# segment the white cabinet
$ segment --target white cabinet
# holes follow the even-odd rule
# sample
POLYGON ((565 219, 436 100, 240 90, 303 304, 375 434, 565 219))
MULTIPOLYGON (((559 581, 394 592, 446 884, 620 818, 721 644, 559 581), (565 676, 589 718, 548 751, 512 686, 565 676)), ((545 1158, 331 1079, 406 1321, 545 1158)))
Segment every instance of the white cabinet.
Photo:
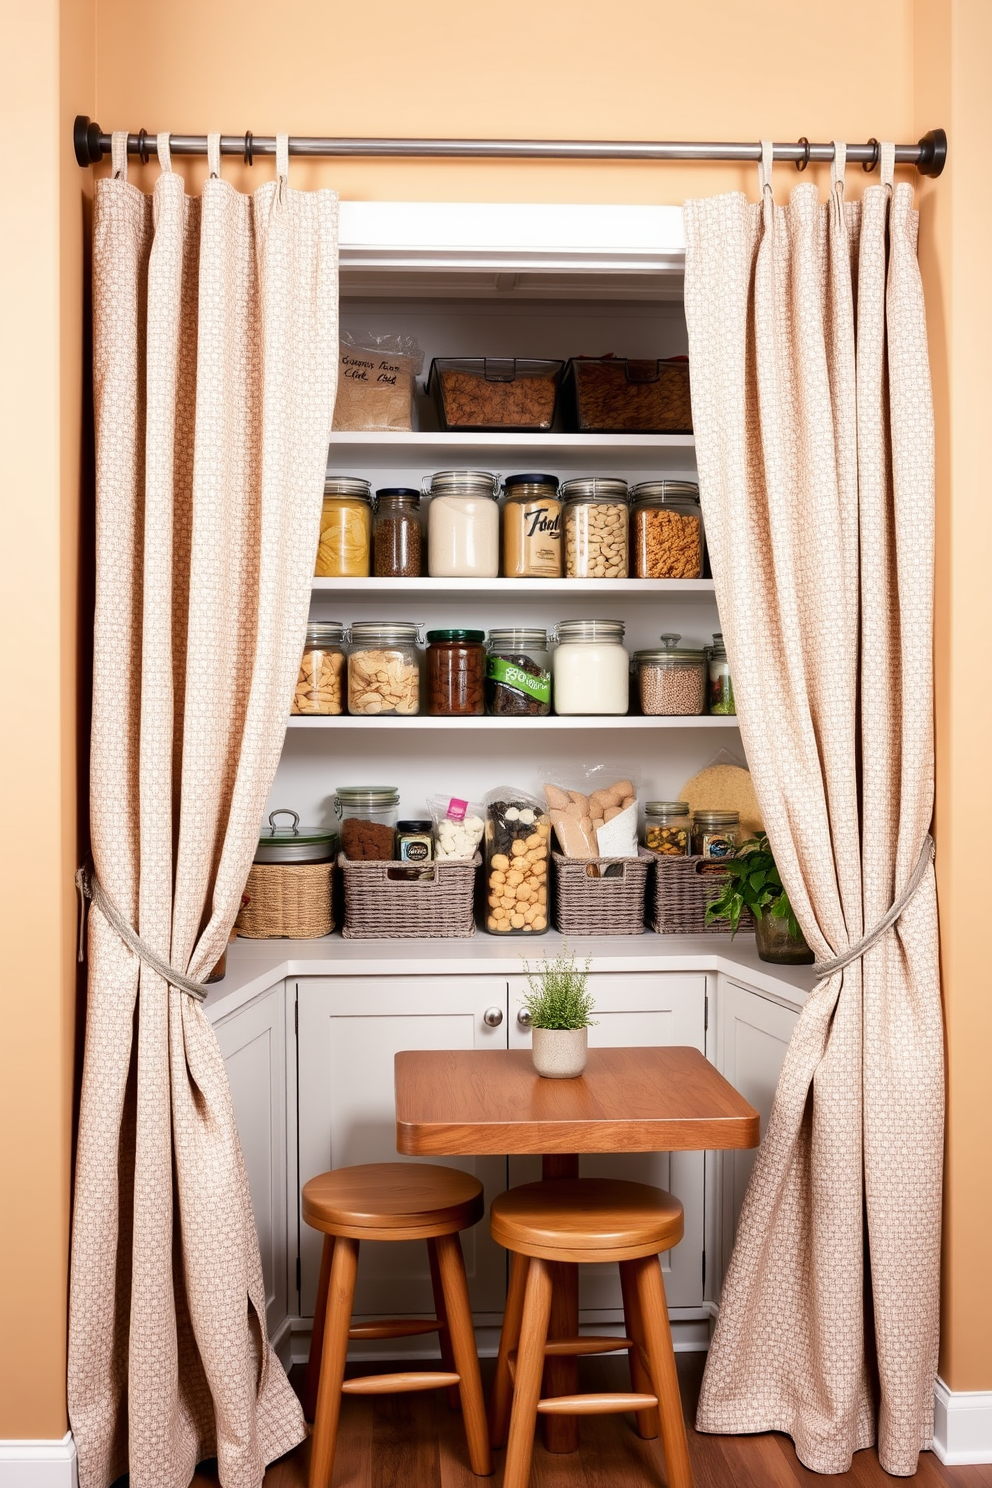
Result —
POLYGON ((295 1140, 295 1112, 288 1109, 285 983, 281 982, 216 1024, 215 1031, 229 1077, 234 1111, 246 1167, 260 1246, 266 1296, 267 1325, 270 1337, 274 1337, 295 1305, 295 1287, 290 1291, 290 1273, 296 1269, 295 1218, 291 1237, 288 1180, 288 1138, 295 1140))
MULTIPOLYGON (((393 1060, 398 1050, 506 1047, 506 981, 503 976, 310 977, 298 983, 299 1037, 299 1184, 322 1171, 355 1164, 399 1160, 396 1149, 393 1060), (502 1015, 497 1026, 488 1026, 483 1015, 492 1007, 502 1015)), ((360 1255, 355 1314, 416 1314, 433 1310, 426 1246, 411 1241, 365 1246, 360 1255)), ((505 1297, 505 1259, 483 1221, 461 1236, 474 1313, 500 1313, 505 1297)), ((301 1225, 302 1315, 312 1317, 319 1271, 321 1236, 301 1225)), ((505 1157, 452 1157, 440 1161, 475 1173, 484 1184, 487 1205, 507 1185, 505 1157)))

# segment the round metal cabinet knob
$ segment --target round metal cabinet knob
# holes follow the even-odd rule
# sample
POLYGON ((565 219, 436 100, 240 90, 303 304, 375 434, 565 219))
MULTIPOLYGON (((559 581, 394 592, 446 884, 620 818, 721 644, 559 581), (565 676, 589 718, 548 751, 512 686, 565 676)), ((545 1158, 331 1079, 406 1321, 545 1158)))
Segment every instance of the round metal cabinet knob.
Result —
POLYGON ((486 1025, 493 1028, 497 1027, 502 1023, 504 1014, 502 1009, 498 1007, 492 1007, 487 1009, 483 1016, 483 1020, 486 1025))
POLYGON ((517 1021, 520 1026, 524 1028, 530 1028, 532 1024, 532 1015, 528 1010, 521 1008, 517 1015, 517 1021))

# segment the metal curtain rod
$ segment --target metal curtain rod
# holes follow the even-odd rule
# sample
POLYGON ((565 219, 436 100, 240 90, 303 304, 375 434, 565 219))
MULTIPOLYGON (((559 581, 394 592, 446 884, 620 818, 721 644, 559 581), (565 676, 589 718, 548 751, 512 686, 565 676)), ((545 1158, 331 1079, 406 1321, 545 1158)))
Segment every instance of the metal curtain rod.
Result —
MULTIPOLYGON (((762 155, 760 143, 642 142, 586 141, 407 139, 290 137, 289 150, 291 155, 315 157, 487 158, 709 161, 759 161, 762 155)), ((915 145, 895 145, 895 163, 915 166, 924 176, 940 176, 947 157, 947 133, 938 127, 927 132, 915 145)), ((82 168, 98 163, 111 151, 111 135, 81 114, 74 121, 73 140, 76 158, 82 168)), ((803 136, 797 143, 774 143, 774 160, 794 162, 801 171, 811 162, 831 162, 834 156, 834 143, 811 143, 803 136)), ((221 154, 241 156, 249 166, 255 156, 275 155, 275 136, 257 136, 248 131, 243 135, 221 135, 221 154)), ((873 138, 864 144, 847 144, 847 161, 860 162, 866 171, 874 171, 879 159, 879 142, 873 138)), ((207 136, 171 134, 170 147, 172 155, 207 155, 207 136)), ((128 136, 128 152, 147 163, 156 135, 143 129, 128 136)))

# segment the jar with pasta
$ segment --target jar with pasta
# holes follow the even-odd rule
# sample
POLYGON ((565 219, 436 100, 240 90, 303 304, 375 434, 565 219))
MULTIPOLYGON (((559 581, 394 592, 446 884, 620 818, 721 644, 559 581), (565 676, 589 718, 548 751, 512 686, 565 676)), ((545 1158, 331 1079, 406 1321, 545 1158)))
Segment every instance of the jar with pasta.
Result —
POLYGON ((321 578, 360 578, 369 576, 372 524, 371 485, 367 480, 341 476, 328 476, 325 481, 315 576, 321 578))
POLYGON ((703 533, 698 486, 690 481, 655 480, 640 483, 634 487, 631 496, 631 541, 634 575, 639 578, 662 579, 698 579, 703 574, 703 533))
POLYGON ((355 622, 351 628, 351 649, 348 658, 348 710, 350 714, 362 716, 414 715, 418 713, 420 697, 419 630, 417 624, 406 622, 370 622, 355 622))
POLYGON ((290 711, 292 715, 313 716, 338 716, 344 713, 343 689, 345 662, 343 639, 344 626, 338 622, 311 622, 307 627, 301 666, 290 711))
POLYGON ((628 487, 622 479, 609 477, 582 477, 566 481, 559 492, 564 504, 565 572, 566 578, 626 578, 628 573, 628 487))

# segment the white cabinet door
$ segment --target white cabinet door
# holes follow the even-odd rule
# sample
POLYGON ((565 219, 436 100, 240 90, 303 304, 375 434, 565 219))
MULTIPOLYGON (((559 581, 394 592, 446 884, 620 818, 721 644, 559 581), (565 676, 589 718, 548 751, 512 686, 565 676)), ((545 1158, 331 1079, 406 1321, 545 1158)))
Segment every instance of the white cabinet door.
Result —
MULTIPOLYGON (((265 1286, 268 1332, 271 1339, 288 1315, 290 1251, 287 1175, 287 1085, 285 983, 280 983, 260 997, 216 1024, 215 1031, 229 1078, 235 1116, 247 1172, 260 1247, 265 1286)), ((295 1215, 292 1259, 295 1267, 295 1215)))
MULTIPOLYGON (((687 974, 593 973, 588 982, 594 998, 596 1025, 589 1029, 590 1047, 691 1046, 704 1052, 706 976, 687 974)), ((671 1308, 700 1306, 703 1300, 702 1271, 704 1205, 702 1152, 583 1155, 580 1164, 581 1175, 622 1178, 653 1184, 677 1194, 685 1209, 684 1239, 662 1261, 668 1303, 671 1308)), ((622 1307, 617 1266, 583 1266, 580 1270, 580 1305, 588 1322, 601 1311, 614 1311, 622 1307)), ((512 978, 509 998, 511 1047, 530 1047, 530 1032, 517 1021, 520 1000, 527 985, 523 978, 512 978)), ((540 1159, 510 1158, 510 1182, 514 1185, 540 1178, 540 1159)))
MULTIPOLYGON (((356 1164, 398 1160, 395 1135, 394 1055, 401 1050, 506 1048, 506 982, 504 977, 468 976, 416 977, 308 978, 299 982, 299 1144, 301 1185, 322 1171, 356 1164), (497 1028, 486 1025, 483 1014, 494 1006, 504 1014, 497 1028)), ((426 1247, 420 1242, 394 1242, 362 1246, 355 1303, 355 1314, 396 1316, 433 1311, 426 1247)), ((501 1312, 505 1296, 505 1261, 484 1220, 461 1236, 474 1312, 501 1312)), ((321 1235, 301 1224, 302 1316, 313 1316, 321 1250, 321 1235)), ((475 1173, 485 1185, 487 1206, 506 1183, 506 1158, 453 1156, 434 1160, 475 1173)))
MULTIPOLYGON (((762 1139, 765 1133, 784 1056, 799 1014, 796 1009, 786 1007, 742 985, 724 979, 719 996, 717 1064, 723 1074, 760 1114, 762 1139)), ((758 1149, 722 1153, 722 1276, 729 1261, 741 1206, 758 1149)))

